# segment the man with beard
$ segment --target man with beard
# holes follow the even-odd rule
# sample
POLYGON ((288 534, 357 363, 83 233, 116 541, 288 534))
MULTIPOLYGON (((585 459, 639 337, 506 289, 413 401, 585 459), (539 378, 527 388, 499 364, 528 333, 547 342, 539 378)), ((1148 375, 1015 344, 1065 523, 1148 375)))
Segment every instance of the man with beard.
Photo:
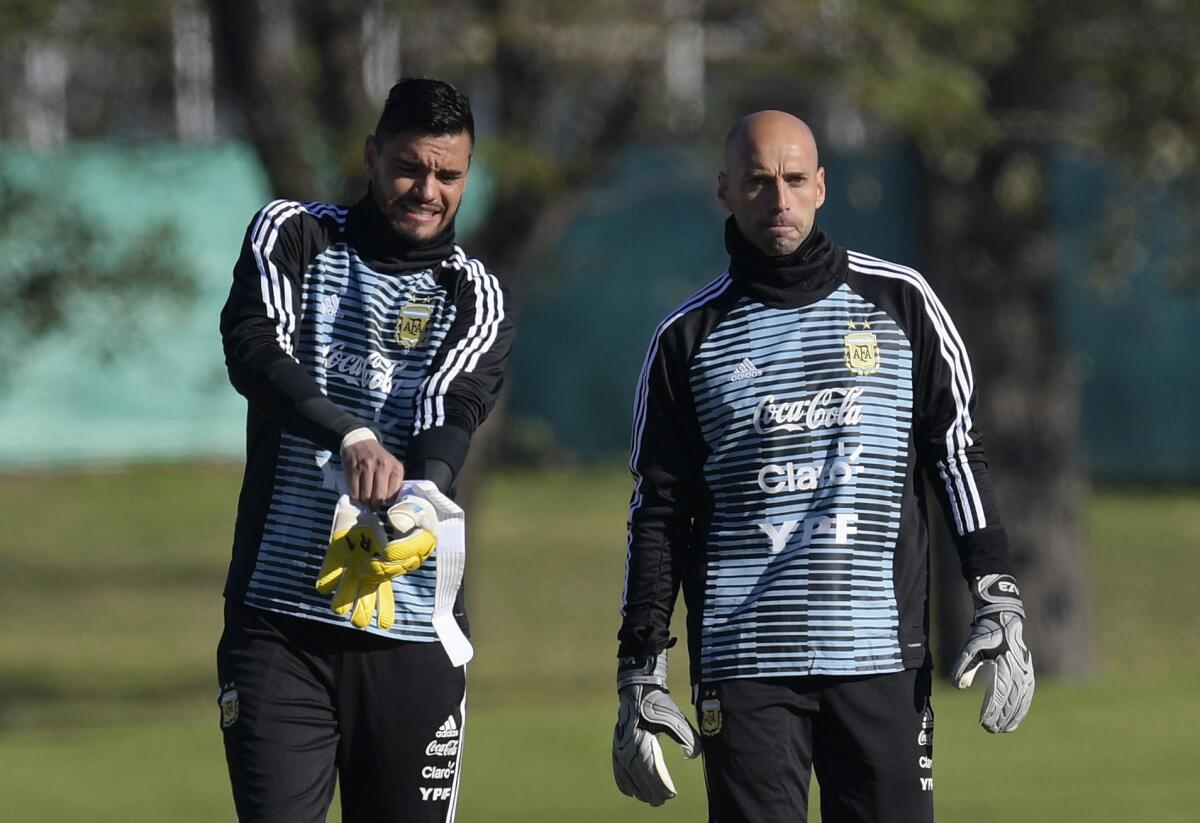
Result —
POLYGON ((617 681, 620 707, 613 748, 614 771, 621 790, 656 806, 676 794, 654 735, 667 732, 692 756, 702 747, 711 821, 767 823, 807 820, 809 778, 814 767, 820 779, 822 820, 828 823, 920 823, 933 820, 933 738, 928 640, 928 544, 924 479, 928 477, 949 523, 976 609, 972 630, 951 678, 965 688, 982 666, 987 683, 980 723, 990 732, 1013 732, 1029 708, 1035 681, 1022 633, 1023 611, 973 415, 976 399, 967 351, 944 308, 917 271, 836 246, 815 223, 827 189, 809 126, 788 113, 764 110, 740 120, 729 134, 717 197, 731 213, 724 230, 730 268, 665 319, 653 337, 637 389, 631 467, 634 477, 617 681), (699 740, 665 689, 671 613, 679 587, 683 587, 699 740))
POLYGON ((498 280, 454 243, 454 224, 468 176, 474 141, 474 121, 467 99, 451 85, 432 79, 404 79, 392 87, 374 133, 364 141, 367 193, 351 207, 277 200, 264 207, 250 223, 220 322, 230 381, 248 399, 247 461, 226 588, 225 629, 218 648, 219 701, 226 753, 237 812, 242 821, 323 821, 339 780, 343 820, 447 821, 455 814, 465 707, 465 662, 471 655, 460 585, 465 554, 461 511, 448 499, 474 432, 496 402, 512 332, 505 294, 498 280))

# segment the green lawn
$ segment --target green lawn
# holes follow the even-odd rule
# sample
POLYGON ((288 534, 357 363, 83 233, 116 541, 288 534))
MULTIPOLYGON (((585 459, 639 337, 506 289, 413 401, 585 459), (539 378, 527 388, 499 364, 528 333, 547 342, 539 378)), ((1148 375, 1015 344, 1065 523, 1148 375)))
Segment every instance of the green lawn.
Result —
MULTIPOLYGON (((160 820, 183 822, 233 819, 216 719, 213 656, 220 623, 220 597, 240 473, 229 467, 191 466, 0 478, 1 554, 5 572, 0 581, 0 819, 54 821, 160 820)), ((624 549, 623 525, 628 486, 620 472, 505 476, 489 484, 471 515, 470 603, 477 655, 469 670, 470 701, 460 821, 704 820, 703 785, 698 766, 668 754, 682 796, 656 811, 620 796, 612 785, 608 747, 614 707, 610 692, 624 549)), ((1126 492, 1096 494, 1088 516, 1101 671, 1091 683, 1041 683, 1030 717, 1017 735, 990 737, 975 724, 980 692, 938 691, 937 802, 940 819, 982 821, 1194 821, 1199 804, 1200 652, 1193 582, 1200 570, 1200 497, 1194 492, 1126 492)), ((673 661, 673 681, 685 692, 684 654, 673 661)))

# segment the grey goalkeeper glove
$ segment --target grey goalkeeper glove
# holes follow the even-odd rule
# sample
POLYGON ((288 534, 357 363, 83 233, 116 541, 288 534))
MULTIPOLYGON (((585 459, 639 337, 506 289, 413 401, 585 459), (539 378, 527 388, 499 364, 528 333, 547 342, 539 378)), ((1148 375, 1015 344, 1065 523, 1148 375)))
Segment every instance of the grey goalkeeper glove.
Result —
POLYGON ((999 733, 1015 731, 1027 713, 1034 695, 1035 681, 1031 655, 1023 639, 1024 610, 1015 580, 1011 575, 992 574, 974 578, 971 585, 975 608, 970 634, 954 666, 951 681, 961 689, 969 688, 981 667, 985 667, 986 688, 979 722, 988 732, 999 733))
POLYGON ((619 713, 614 733, 612 759, 615 780, 621 792, 656 807, 677 795, 674 785, 666 766, 656 734, 665 733, 679 744, 687 758, 694 758, 700 753, 697 733, 667 693, 667 655, 665 650, 655 657, 620 658, 617 678, 619 713))

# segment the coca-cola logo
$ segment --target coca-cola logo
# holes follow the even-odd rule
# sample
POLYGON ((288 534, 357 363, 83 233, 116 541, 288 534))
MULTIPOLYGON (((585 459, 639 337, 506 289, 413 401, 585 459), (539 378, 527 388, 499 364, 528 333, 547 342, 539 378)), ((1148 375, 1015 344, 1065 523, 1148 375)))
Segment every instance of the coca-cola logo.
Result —
POLYGON ((391 394, 395 388, 392 377, 397 364, 374 350, 365 356, 345 351, 343 342, 338 342, 324 348, 324 360, 328 373, 344 381, 369 390, 391 394))
POLYGON ((774 395, 767 395, 756 406, 753 419, 754 430, 761 434, 782 431, 802 432, 844 426, 856 426, 861 422, 862 406, 857 402, 865 390, 861 387, 847 388, 825 388, 810 399, 777 402, 774 395))
POLYGON ((425 751, 426 756, 457 756, 459 749, 459 739, 453 739, 444 742, 440 742, 435 740, 429 742, 425 751))

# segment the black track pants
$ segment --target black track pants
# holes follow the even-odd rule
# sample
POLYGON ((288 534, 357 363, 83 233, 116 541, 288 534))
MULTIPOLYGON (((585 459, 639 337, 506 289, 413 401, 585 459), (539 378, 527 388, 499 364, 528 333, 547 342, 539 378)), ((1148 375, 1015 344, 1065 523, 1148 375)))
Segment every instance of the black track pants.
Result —
POLYGON ((381 823, 389 821, 450 823, 455 817, 465 710, 465 669, 452 666, 440 644, 402 642, 228 603, 225 628, 217 652, 222 730, 236 809, 241 822, 300 823, 324 820, 339 779, 343 820, 347 823, 381 823))
POLYGON ((850 678, 812 677, 721 681, 699 687, 696 710, 702 738, 711 823, 805 823, 807 814, 810 772, 814 767, 821 785, 821 810, 823 823, 930 823, 933 819, 933 714, 929 702, 931 678, 927 670, 908 670, 899 673, 850 678))

